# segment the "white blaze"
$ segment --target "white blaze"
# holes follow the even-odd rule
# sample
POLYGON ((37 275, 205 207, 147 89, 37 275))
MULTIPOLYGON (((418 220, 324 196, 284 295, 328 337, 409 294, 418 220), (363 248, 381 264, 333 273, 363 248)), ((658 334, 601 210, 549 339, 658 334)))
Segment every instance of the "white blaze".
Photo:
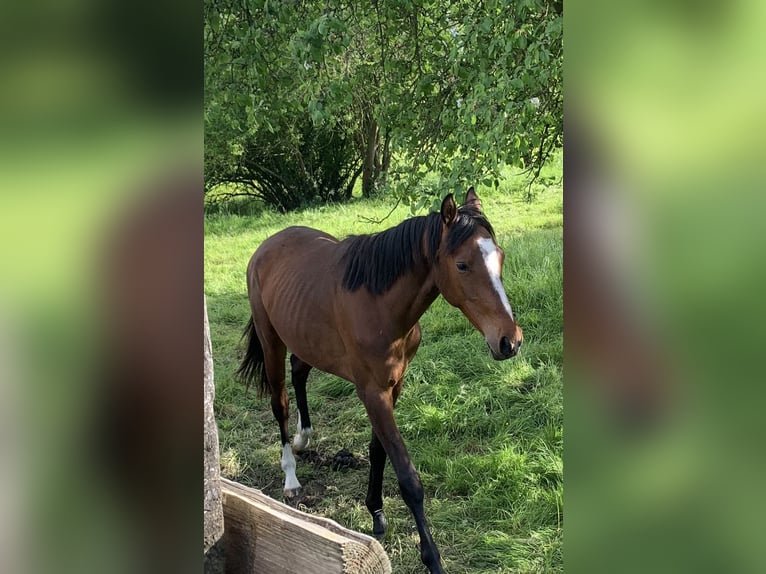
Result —
POLYGON ((290 444, 286 443, 283 447, 283 450, 281 463, 281 467, 285 473, 285 480, 284 491, 291 491, 300 488, 301 486, 298 480, 295 472, 296 468, 296 462, 292 452, 290 444))
POLYGON ((499 250, 491 238, 481 238, 477 242, 494 288, 505 309, 513 320, 513 313, 502 283, 501 276, 501 258, 499 250))

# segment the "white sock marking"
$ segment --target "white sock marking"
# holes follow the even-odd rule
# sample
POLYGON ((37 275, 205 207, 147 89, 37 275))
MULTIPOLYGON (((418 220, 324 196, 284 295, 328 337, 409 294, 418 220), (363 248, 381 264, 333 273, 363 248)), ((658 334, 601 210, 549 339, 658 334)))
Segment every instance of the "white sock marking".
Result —
POLYGON ((298 480, 295 472, 296 468, 296 463, 290 444, 286 443, 283 447, 281 467, 285 473, 285 481, 284 490, 287 491, 298 489, 301 485, 298 480))
POLYGON ((501 262, 500 253, 494 242, 491 238, 482 238, 477 241, 494 288, 508 314, 513 318, 513 313, 502 283, 501 276, 501 262))
POLYGON ((294 437, 293 442, 293 446, 296 451, 302 451, 308 446, 312 432, 312 427, 302 428, 301 421, 300 412, 298 412, 297 427, 297 431, 294 437))

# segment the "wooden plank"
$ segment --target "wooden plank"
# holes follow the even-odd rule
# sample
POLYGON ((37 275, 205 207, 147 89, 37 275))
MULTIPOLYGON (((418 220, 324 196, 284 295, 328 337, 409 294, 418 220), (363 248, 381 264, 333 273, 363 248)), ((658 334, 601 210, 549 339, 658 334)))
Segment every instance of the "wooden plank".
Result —
POLYGON ((344 528, 332 520, 307 514, 272 499, 255 489, 221 478, 225 529, 224 538, 227 574, 340 574, 391 574, 390 562, 380 543, 372 537, 344 528))

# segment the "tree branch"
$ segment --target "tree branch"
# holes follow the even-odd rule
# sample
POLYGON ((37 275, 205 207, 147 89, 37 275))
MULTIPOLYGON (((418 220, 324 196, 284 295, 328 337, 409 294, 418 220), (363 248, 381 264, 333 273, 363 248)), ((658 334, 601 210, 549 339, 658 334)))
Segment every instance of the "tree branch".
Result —
POLYGON ((401 197, 399 197, 396 202, 392 208, 386 216, 380 219, 370 218, 362 216, 358 216, 358 220, 377 225, 382 223, 388 219, 393 213, 399 205, 401 201, 401 197))

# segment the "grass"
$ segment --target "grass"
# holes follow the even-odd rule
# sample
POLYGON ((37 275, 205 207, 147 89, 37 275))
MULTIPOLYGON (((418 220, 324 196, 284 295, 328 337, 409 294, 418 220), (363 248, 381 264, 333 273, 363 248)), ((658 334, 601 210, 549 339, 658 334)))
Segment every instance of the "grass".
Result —
MULTIPOLYGON (((562 572, 563 430, 562 377, 563 338, 562 287, 562 231, 563 197, 560 181, 560 156, 556 158, 537 189, 534 203, 521 199, 527 188, 522 178, 507 177, 498 190, 476 188, 505 252, 504 283, 525 337, 523 351, 514 360, 493 362, 482 337, 458 311, 439 298, 421 319, 424 340, 408 371, 395 416, 426 491, 425 511, 448 573, 562 572)), ((205 218, 205 285, 215 362, 217 416, 223 474, 282 500, 279 434, 267 399, 258 399, 252 388, 248 394, 232 377, 241 355, 239 338, 249 315, 244 275, 248 259, 263 239, 286 226, 300 224, 320 228, 337 236, 371 232, 394 225, 406 217, 409 209, 400 206, 384 224, 374 225, 361 218, 383 218, 392 207, 386 200, 356 200, 344 205, 316 207, 284 216, 263 210, 252 216, 216 211, 205 218)), ((371 427, 350 383, 314 370, 309 377, 308 398, 314 431, 309 456, 298 457, 297 475, 304 488, 298 507, 362 532, 371 532, 371 520, 364 504, 369 466, 366 459, 371 427), (345 447, 361 462, 359 468, 333 471, 329 462, 334 454, 345 447)), ((426 572, 420 561, 413 519, 401 499, 392 467, 387 463, 384 486, 384 505, 390 529, 384 544, 396 574, 426 572)), ((292 428, 297 411, 290 384, 292 428)))

